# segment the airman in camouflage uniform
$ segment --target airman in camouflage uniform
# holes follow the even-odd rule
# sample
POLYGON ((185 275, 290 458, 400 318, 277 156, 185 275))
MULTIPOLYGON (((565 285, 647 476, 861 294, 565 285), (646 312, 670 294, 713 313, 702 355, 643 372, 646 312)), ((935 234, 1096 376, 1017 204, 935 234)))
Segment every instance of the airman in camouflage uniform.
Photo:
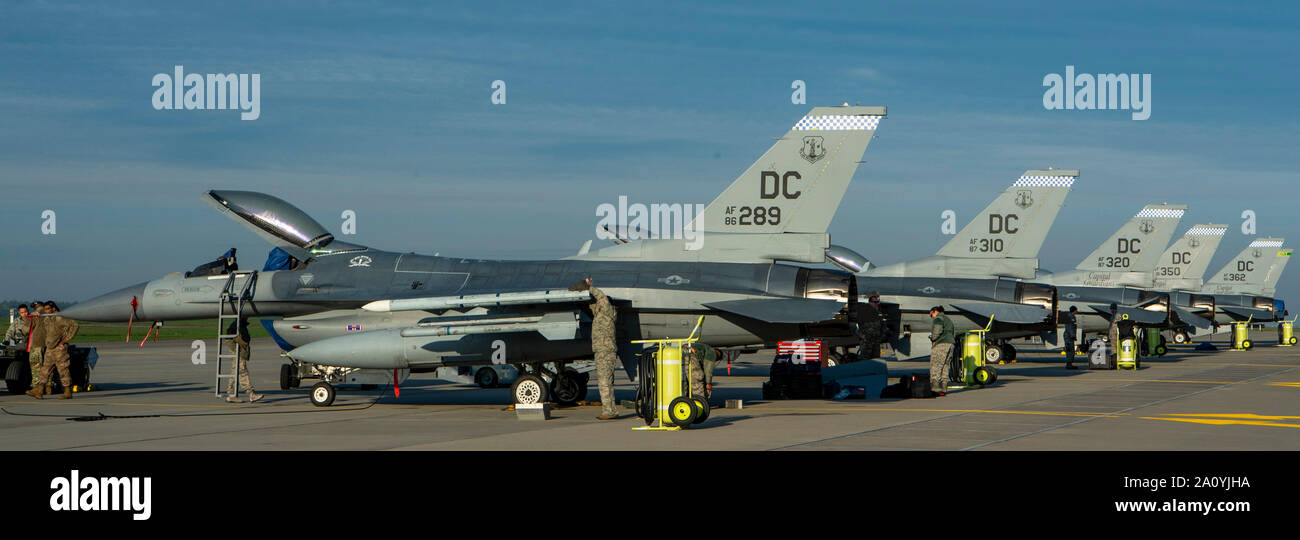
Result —
POLYGON ((29 355, 29 360, 32 389, 41 389, 44 394, 48 394, 48 389, 39 384, 41 371, 43 366, 44 346, 44 337, 43 320, 41 316, 44 312, 44 302, 33 302, 32 312, 28 316, 30 325, 28 330, 27 351, 29 355))
POLYGON ((930 309, 930 314, 933 320, 933 325, 930 337, 931 342, 930 383, 932 391, 941 394, 946 392, 950 371, 950 364, 956 341, 955 328, 950 319, 945 315, 942 306, 936 306, 930 309))
MULTIPOLYGON (((249 359, 251 337, 249 333, 247 319, 240 319, 236 322, 232 322, 231 326, 227 329, 227 333, 236 336, 230 340, 230 354, 236 354, 236 368, 238 384, 247 390, 250 402, 256 402, 262 399, 263 395, 255 393, 249 375, 247 366, 249 359)), ((232 403, 241 403, 245 400, 236 396, 237 388, 236 378, 231 378, 228 385, 226 401, 232 403)))
POLYGON ((1117 309, 1117 304, 1113 303, 1109 306, 1111 315, 1108 330, 1108 339, 1106 353, 1110 359, 1117 360, 1117 356, 1119 347, 1118 323, 1120 319, 1117 309))
POLYGON ((70 371, 70 361, 67 348, 69 342, 75 335, 78 329, 78 322, 57 315, 58 309, 56 304, 50 302, 45 305, 46 315, 40 318, 46 353, 37 386, 28 391, 27 394, 37 399, 48 393, 51 379, 56 367, 63 387, 63 393, 59 399, 72 399, 72 379, 70 371))
POLYGON ((593 315, 591 341, 595 361, 602 412, 595 418, 603 420, 614 419, 618 417, 613 386, 613 379, 617 354, 616 333, 616 312, 610 301, 603 291, 592 285, 590 277, 570 288, 574 290, 589 290, 595 301, 590 305, 593 315))
POLYGON ((690 363, 691 391, 693 396, 702 396, 706 398, 711 394, 713 373, 718 360, 717 350, 706 344, 699 342, 688 344, 684 350, 690 363))
POLYGON ((879 293, 873 291, 868 295, 869 302, 860 308, 860 316, 859 327, 861 338, 860 345, 857 355, 860 360, 871 359, 880 357, 881 342, 885 339, 885 321, 883 315, 880 311, 880 304, 879 293))
POLYGON ((3 338, 5 342, 10 343, 21 348, 26 349, 27 338, 30 325, 27 306, 24 304, 19 306, 17 316, 11 323, 3 338))

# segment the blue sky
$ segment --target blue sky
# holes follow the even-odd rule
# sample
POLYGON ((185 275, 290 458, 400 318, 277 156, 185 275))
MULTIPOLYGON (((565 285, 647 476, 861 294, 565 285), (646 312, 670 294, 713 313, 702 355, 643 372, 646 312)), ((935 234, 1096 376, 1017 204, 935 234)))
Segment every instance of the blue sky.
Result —
MULTIPOLYGON (((889 111, 831 227, 832 239, 884 264, 930 255, 943 244, 939 214, 952 208, 964 223, 1027 168, 1077 168, 1083 172, 1041 255, 1045 269, 1069 269, 1147 202, 1185 203, 1191 207, 1179 230, 1208 221, 1232 226, 1209 270, 1215 271, 1250 240, 1240 232, 1242 210, 1256 211, 1259 233, 1300 241, 1296 194, 1298 7, 1285 3, 1252 5, 1008 3, 708 3, 386 3, 372 2, 143 4, 17 2, 0 9, 0 271, 0 297, 79 299, 199 264, 236 245, 246 265, 260 264, 267 245, 198 200, 207 188, 266 190, 296 204, 337 232, 343 209, 358 213, 358 235, 347 240, 388 249, 492 258, 541 258, 567 256, 593 235, 596 206, 626 194, 632 201, 708 203, 813 105, 888 105, 889 111), (151 107, 151 78, 180 64, 189 72, 261 74, 261 119, 243 122, 231 111, 157 111, 151 107), (1127 111, 1045 111, 1042 78, 1070 65, 1081 73, 1151 73, 1152 118, 1134 122, 1127 111), (40 235, 41 211, 57 211, 57 235, 40 235), (790 104, 791 80, 806 81, 808 105, 790 104), (508 83, 507 105, 490 104, 491 81, 508 83)), ((1284 276, 1278 296, 1295 298, 1297 268, 1284 276)))

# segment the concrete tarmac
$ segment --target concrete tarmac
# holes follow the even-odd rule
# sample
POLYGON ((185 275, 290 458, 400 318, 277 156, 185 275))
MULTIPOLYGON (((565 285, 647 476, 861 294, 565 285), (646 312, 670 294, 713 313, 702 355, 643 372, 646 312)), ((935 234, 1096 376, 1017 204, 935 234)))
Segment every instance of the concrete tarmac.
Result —
MULTIPOLYGON (((269 339, 254 340, 251 368, 254 386, 267 397, 257 404, 228 404, 213 395, 214 364, 193 365, 189 342, 95 343, 101 357, 91 379, 97 390, 78 394, 71 400, 0 394, 0 449, 11 450, 907 450, 1300 450, 1300 347, 1277 347, 1275 332, 1255 332, 1258 347, 1248 352, 1229 351, 1220 334, 1214 352, 1193 351, 1191 346, 1175 346, 1167 357, 1145 359, 1139 371, 1066 371, 1060 354, 1021 352, 1018 363, 999 367, 999 381, 989 388, 956 392, 937 399, 831 401, 827 400, 759 401, 772 353, 748 355, 732 366, 731 375, 719 368, 712 403, 743 398, 744 409, 715 409, 707 423, 677 433, 632 431, 645 423, 627 410, 624 420, 597 421, 598 405, 555 409, 549 421, 520 421, 509 408, 509 388, 487 389, 415 375, 400 387, 400 399, 388 391, 341 388, 332 408, 311 406, 306 388, 284 391, 278 387, 279 351, 269 339)), ((890 362, 890 377, 929 371, 926 362, 890 362)), ((633 400, 636 388, 621 373, 616 380, 618 400, 633 400)), ((588 399, 599 399, 593 381, 588 399)))

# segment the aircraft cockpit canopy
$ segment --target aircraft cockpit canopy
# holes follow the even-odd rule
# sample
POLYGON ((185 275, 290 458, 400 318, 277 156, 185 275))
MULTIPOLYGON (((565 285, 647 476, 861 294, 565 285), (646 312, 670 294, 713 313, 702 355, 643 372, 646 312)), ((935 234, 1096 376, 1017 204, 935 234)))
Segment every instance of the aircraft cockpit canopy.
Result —
POLYGON ((288 202, 273 196, 262 193, 246 191, 218 191, 212 190, 206 194, 217 204, 229 210, 235 217, 258 230, 290 245, 306 250, 324 248, 334 240, 334 236, 315 220, 288 202))

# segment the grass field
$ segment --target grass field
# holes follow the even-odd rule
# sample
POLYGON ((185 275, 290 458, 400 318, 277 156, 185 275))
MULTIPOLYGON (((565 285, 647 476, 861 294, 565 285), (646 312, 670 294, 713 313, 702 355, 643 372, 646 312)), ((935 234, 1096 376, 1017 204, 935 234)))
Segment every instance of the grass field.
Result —
MULTIPOLYGON (((158 333, 158 340, 180 340, 215 339, 217 334, 216 319, 202 319, 196 320, 167 322, 158 333)), ((72 343, 79 343, 113 341, 125 341, 127 330, 127 323, 86 323, 80 323, 78 332, 72 343)), ((143 339, 149 329, 148 322, 132 325, 131 338, 136 341, 143 339)), ((267 337, 268 334, 257 319, 250 319, 249 331, 252 337, 267 337)), ((8 329, 7 322, 4 329, 8 329)))

